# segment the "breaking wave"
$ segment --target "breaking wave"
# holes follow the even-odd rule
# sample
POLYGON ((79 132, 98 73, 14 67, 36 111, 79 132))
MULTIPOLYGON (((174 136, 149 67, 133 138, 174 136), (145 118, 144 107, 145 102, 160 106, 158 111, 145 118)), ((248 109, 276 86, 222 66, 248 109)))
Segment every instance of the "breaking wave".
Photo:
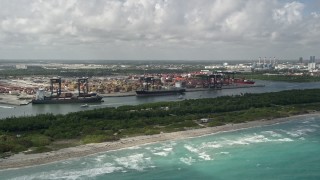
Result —
POLYGON ((188 165, 192 165, 192 163, 196 162, 195 159, 194 159, 191 157, 182 157, 181 156, 180 161, 188 165))
POLYGON ((141 171, 148 167, 148 166, 152 164, 151 161, 151 159, 147 157, 146 159, 144 156, 144 154, 136 154, 132 155, 125 157, 116 158, 115 161, 116 161, 118 165, 122 166, 127 169, 129 169, 141 171))
POLYGON ((66 179, 70 180, 83 179, 91 178, 95 177, 99 175, 107 174, 123 170, 123 168, 114 166, 111 164, 105 164, 103 165, 104 166, 87 169, 83 169, 77 170, 76 171, 68 169, 64 170, 51 171, 43 173, 38 173, 31 175, 23 176, 15 178, 13 179, 17 180, 34 179, 49 179, 53 180, 58 179, 66 179))

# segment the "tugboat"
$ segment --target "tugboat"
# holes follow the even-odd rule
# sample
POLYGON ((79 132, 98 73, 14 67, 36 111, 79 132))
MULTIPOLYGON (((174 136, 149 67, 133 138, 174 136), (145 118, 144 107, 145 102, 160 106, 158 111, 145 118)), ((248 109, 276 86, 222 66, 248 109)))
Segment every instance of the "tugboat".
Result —
POLYGON ((78 79, 78 95, 76 95, 72 93, 62 93, 61 90, 61 78, 52 78, 54 79, 50 79, 50 92, 51 92, 50 96, 46 96, 45 93, 44 89, 40 89, 37 91, 35 99, 32 100, 32 104, 52 104, 73 103, 88 103, 101 102, 102 99, 103 98, 95 93, 88 93, 88 78, 82 78, 78 79), (58 83, 58 87, 56 91, 55 93, 54 90, 53 84, 56 84, 54 83, 58 83), (81 91, 81 87, 82 89, 84 91, 81 91))

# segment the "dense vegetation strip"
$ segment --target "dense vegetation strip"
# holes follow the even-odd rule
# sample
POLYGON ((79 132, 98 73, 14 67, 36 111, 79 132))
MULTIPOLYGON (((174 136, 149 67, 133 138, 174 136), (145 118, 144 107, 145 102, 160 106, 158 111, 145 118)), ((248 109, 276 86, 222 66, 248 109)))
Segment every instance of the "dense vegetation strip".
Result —
POLYGON ((0 77, 7 77, 11 76, 15 77, 19 76, 51 76, 72 77, 80 77, 87 76, 85 77, 100 76, 121 75, 142 74, 148 73, 150 74, 157 73, 155 74, 162 73, 183 73, 193 71, 195 70, 195 68, 175 69, 133 69, 135 68, 127 69, 47 69, 40 67, 36 67, 28 66, 28 69, 11 69, 1 70, 0 73, 0 77))
POLYGON ((269 74, 262 73, 258 73, 254 72, 256 73, 247 73, 237 74, 237 77, 248 79, 265 80, 271 81, 275 81, 294 82, 316 82, 320 81, 320 77, 318 76, 302 75, 295 75, 279 74, 275 74, 279 72, 277 72, 269 74))
POLYGON ((320 107, 320 89, 310 89, 306 90, 295 90, 258 94, 247 94, 214 98, 185 100, 176 102, 163 102, 144 104, 133 106, 123 106, 116 108, 106 108, 70 113, 66 115, 56 115, 48 114, 24 117, 17 117, 7 118, 0 121, 0 154, 4 155, 10 152, 18 152, 30 149, 34 152, 46 151, 58 148, 57 142, 68 139, 73 139, 77 144, 82 143, 113 141, 123 137, 142 135, 149 135, 164 132, 180 131, 192 128, 202 128, 197 120, 204 118, 211 118, 214 120, 205 125, 212 126, 222 125, 228 123, 237 123, 260 119, 269 119, 288 116, 297 114, 306 113, 311 110, 319 111, 320 107))

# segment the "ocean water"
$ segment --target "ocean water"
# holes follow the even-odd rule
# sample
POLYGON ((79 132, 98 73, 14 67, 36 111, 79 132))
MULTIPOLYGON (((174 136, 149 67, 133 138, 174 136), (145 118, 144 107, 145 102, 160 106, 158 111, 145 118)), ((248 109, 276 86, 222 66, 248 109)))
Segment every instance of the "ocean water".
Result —
POLYGON ((85 157, 62 161, 38 166, 0 171, 0 179, 118 179, 200 179, 288 179, 320 179, 320 115, 310 115, 303 117, 296 117, 289 121, 273 125, 239 130, 231 132, 225 132, 193 138, 144 145, 120 150, 101 153, 85 157))

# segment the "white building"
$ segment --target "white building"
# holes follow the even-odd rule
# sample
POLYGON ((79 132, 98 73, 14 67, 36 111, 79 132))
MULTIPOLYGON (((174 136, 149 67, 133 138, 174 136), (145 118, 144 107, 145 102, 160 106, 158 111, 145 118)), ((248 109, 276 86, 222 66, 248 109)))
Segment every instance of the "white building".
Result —
POLYGON ((308 70, 311 71, 315 70, 316 68, 315 60, 315 56, 310 56, 310 59, 308 65, 308 70))
POLYGON ((16 69, 27 69, 27 66, 23 64, 17 64, 16 67, 16 69))
POLYGON ((316 66, 315 62, 310 62, 312 63, 308 63, 308 70, 311 71, 315 69, 316 67, 316 66))

